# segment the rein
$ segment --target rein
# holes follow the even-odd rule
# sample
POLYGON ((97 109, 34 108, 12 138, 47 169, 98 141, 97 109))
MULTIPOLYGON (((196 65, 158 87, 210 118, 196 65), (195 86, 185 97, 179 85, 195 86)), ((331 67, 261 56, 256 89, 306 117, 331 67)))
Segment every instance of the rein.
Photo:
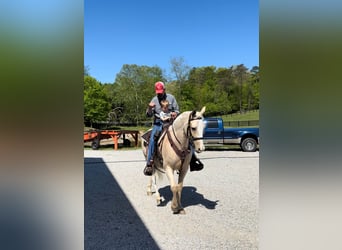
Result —
MULTIPOLYGON (((184 161, 186 156, 190 153, 189 147, 187 145, 187 149, 184 150, 180 149, 175 145, 169 130, 168 128, 167 133, 168 139, 172 148, 175 152, 180 158, 182 163, 182 165, 184 161)), ((174 136, 176 139, 179 145, 181 145, 181 144, 175 134, 173 126, 172 127, 174 136)))

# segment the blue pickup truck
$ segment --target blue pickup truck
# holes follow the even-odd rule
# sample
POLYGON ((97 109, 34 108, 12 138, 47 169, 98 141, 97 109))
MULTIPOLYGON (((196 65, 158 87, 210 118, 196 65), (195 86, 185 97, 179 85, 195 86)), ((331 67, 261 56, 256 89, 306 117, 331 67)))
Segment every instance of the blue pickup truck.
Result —
POLYGON ((221 144, 222 145, 226 144, 227 145, 240 145, 242 151, 249 152, 254 152, 257 150, 259 143, 259 128, 250 127, 246 128, 225 128, 222 118, 204 118, 205 127, 203 136, 205 145, 217 145, 221 144))

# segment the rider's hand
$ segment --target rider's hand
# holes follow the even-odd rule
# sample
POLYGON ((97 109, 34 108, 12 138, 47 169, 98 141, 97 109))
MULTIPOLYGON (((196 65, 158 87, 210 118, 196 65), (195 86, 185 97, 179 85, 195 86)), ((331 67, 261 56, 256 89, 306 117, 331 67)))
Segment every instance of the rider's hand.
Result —
POLYGON ((151 102, 150 102, 148 106, 148 108, 151 112, 152 110, 155 106, 155 103, 151 102))

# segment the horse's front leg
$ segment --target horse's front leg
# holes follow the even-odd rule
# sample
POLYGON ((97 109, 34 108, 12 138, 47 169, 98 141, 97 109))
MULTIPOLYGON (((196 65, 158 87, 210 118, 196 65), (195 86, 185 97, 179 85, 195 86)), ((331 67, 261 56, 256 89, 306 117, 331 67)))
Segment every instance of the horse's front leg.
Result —
POLYGON ((166 174, 170 183, 170 188, 172 192, 171 208, 174 214, 177 214, 181 212, 179 211, 183 211, 183 208, 181 207, 179 195, 179 185, 175 183, 174 177, 174 173, 171 167, 167 167, 166 170, 166 174))
POLYGON ((182 169, 179 174, 177 188, 177 196, 176 194, 177 201, 179 208, 179 209, 178 213, 183 214, 185 214, 185 211, 182 205, 181 200, 182 195, 183 183, 185 177, 188 171, 188 165, 184 166, 183 165, 182 169))

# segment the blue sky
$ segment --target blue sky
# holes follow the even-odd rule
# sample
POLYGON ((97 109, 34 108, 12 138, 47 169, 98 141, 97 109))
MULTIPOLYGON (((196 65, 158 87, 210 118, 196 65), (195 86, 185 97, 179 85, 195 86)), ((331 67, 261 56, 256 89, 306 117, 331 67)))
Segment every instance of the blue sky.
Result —
POLYGON ((89 67, 89 73, 99 81, 103 83, 113 83, 116 75, 121 69, 124 64, 132 64, 161 67, 166 74, 170 74, 170 59, 183 57, 186 64, 192 67, 212 66, 221 67, 228 67, 239 64, 243 64, 250 69, 254 66, 259 66, 259 2, 255 0, 236 1, 230 0, 144 0, 95 0, 85 0, 84 5, 84 65, 89 67))

